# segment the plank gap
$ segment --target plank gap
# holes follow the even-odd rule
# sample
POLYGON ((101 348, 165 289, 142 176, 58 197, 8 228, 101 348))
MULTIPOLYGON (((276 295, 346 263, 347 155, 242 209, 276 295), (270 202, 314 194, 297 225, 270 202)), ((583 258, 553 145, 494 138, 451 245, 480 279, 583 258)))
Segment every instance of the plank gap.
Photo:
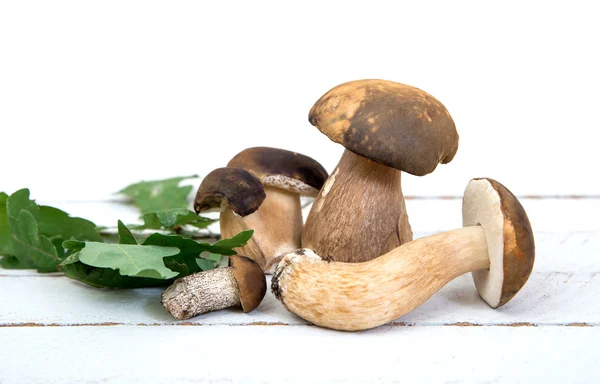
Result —
MULTIPOLYGON (((191 322, 169 323, 139 323, 135 324, 116 322, 67 324, 55 323, 12 323, 0 324, 0 328, 18 328, 37 327, 42 328, 65 327, 106 327, 123 326, 146 327, 184 327, 188 326, 195 327, 211 327, 215 326, 238 327, 305 327, 315 327, 316 325, 308 323, 304 323, 296 324, 280 322, 261 322, 241 323, 203 323, 191 322)), ((450 323, 428 323, 392 322, 379 327, 598 327, 600 323, 577 322, 565 323, 558 322, 554 323, 537 323, 525 322, 503 323, 492 323, 488 324, 484 323, 460 322, 450 323)))

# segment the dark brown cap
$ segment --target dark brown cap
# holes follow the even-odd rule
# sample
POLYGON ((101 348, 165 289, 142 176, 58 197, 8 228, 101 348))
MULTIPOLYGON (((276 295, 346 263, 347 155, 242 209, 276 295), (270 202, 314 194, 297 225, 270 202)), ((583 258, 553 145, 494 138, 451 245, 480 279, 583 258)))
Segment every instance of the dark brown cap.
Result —
POLYGON ((241 216, 246 216, 256 211, 262 203, 266 196, 263 186, 258 178, 242 169, 234 168, 218 168, 209 173, 202 181, 195 198, 194 208, 197 213, 209 210, 216 209, 220 210, 226 205, 230 208, 237 214, 241 216))
POLYGON ((320 163, 310 157, 294 152, 281 149, 266 147, 255 147, 246 149, 232 158, 226 167, 235 167, 243 169, 258 177, 264 185, 278 187, 299 193, 305 195, 316 196, 323 185, 328 176, 327 172, 320 163))
POLYGON ((237 255, 229 257, 229 266, 233 269, 233 273, 239 288, 241 304, 244 312, 249 312, 255 309, 260 304, 266 293, 266 280, 264 272, 256 262, 244 256, 237 255))
POLYGON ((354 153, 382 164, 419 176, 431 173, 439 163, 448 163, 453 159, 458 147, 458 135, 453 121, 449 113, 442 103, 424 91, 407 85, 385 80, 359 80, 342 84, 330 90, 315 103, 309 114, 309 122, 318 128, 333 141, 341 144, 354 153))
POLYGON ((535 258, 535 246, 533 232, 526 212, 516 197, 502 184, 492 179, 486 178, 472 179, 467 186, 463 200, 463 226, 471 226, 480 225, 485 232, 491 269, 472 272, 477 289, 484 300, 493 308, 499 307, 511 300, 527 281, 532 271, 535 258))

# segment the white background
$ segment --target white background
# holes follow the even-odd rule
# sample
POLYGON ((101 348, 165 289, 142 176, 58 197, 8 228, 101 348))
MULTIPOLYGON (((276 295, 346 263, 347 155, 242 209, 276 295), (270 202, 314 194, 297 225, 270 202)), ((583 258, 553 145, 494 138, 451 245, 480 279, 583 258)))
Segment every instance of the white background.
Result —
MULTIPOLYGON (((441 100, 453 115, 461 138, 455 161, 422 178, 405 176, 404 191, 410 195, 460 195, 470 177, 495 177, 518 195, 600 195, 597 144, 600 79, 600 25, 596 2, 375 2, 282 1, 278 2, 172 1, 0 1, 0 192, 30 186, 34 197, 104 225, 136 220, 139 212, 121 204, 89 201, 109 198, 112 192, 131 182, 190 174, 204 175, 246 147, 265 145, 295 150, 313 156, 332 172, 343 150, 307 123, 308 110, 323 93, 341 82, 364 78, 384 78, 420 87, 441 100)), ((158 290, 97 290, 67 279, 28 271, 0 270, 0 298, 0 382, 222 382, 388 382, 401 380, 413 382, 600 382, 600 257, 599 199, 521 199, 535 231, 537 255, 533 274, 521 292, 503 308, 492 311, 478 296, 468 275, 457 278, 419 308, 390 325, 361 333, 339 333, 308 325, 287 312, 269 292, 260 307, 249 315, 231 309, 194 318, 187 326, 179 326, 161 308, 158 290), (230 348, 235 344, 237 360, 232 369, 230 348), (294 346, 276 354, 272 346, 294 346), (482 339, 494 348, 482 349, 482 339)), ((416 236, 460 226, 460 199, 407 200, 407 207, 416 236)))
POLYGON ((0 192, 29 186, 37 199, 60 201, 104 199, 121 187, 134 181, 190 174, 204 175, 247 147, 261 145, 281 147, 311 155, 332 172, 343 149, 318 132, 307 121, 308 110, 323 93, 341 82, 364 78, 383 78, 417 86, 442 100, 454 118, 460 135, 459 152, 451 164, 439 167, 434 174, 420 178, 405 176, 405 192, 410 195, 461 195, 469 178, 483 176, 496 178, 517 194, 600 194, 596 155, 600 80, 598 50, 599 23, 595 2, 349 2, 116 1, 0 2, 0 192))

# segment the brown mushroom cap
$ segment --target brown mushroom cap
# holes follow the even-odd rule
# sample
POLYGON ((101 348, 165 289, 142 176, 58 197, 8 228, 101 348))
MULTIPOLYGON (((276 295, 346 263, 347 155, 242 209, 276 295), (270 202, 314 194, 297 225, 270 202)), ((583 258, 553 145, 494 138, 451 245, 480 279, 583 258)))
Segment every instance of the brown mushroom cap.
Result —
POLYGON ((424 91, 407 85, 385 80, 358 80, 339 85, 326 93, 314 104, 309 115, 309 121, 333 141, 341 144, 349 150, 359 155, 382 164, 419 176, 431 173, 439 163, 448 163, 453 159, 458 147, 458 135, 452 118, 442 103, 424 91))
POLYGON ((323 185, 328 176, 327 172, 319 162, 307 156, 294 152, 281 149, 266 147, 253 147, 242 151, 232 158, 226 167, 234 167, 243 169, 251 173, 261 180, 264 185, 281 188, 309 196, 316 196, 323 185))
POLYGON ((473 226, 480 225, 485 232, 490 262, 490 270, 480 270, 472 272, 475 284, 482 298, 493 308, 499 307, 511 300, 527 281, 533 267, 535 256, 535 247, 532 228, 526 213, 517 198, 505 187, 491 178, 472 179, 467 186, 463 200, 463 226, 473 226))
POLYGON ((259 179, 243 169, 233 168, 218 168, 209 173, 202 181, 195 198, 194 208, 197 213, 209 210, 216 209, 222 210, 226 206, 230 207, 235 213, 241 216, 246 216, 256 211, 265 199, 266 195, 262 184, 259 179))
POLYGON ((266 293, 266 280, 265 275, 258 263, 244 256, 229 256, 229 265, 232 269, 239 288, 241 304, 244 312, 249 312, 255 309, 260 304, 266 293))

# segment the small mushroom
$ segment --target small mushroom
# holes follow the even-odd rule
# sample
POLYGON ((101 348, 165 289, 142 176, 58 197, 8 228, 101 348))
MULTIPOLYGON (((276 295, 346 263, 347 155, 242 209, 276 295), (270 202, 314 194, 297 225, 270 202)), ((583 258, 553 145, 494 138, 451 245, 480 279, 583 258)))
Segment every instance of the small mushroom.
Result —
POLYGON ((195 209, 198 213, 216 207, 222 210, 220 217, 221 236, 230 237, 246 229, 254 229, 254 234, 248 244, 236 251, 258 262, 265 272, 272 273, 277 263, 286 254, 300 247, 303 226, 300 196, 316 196, 328 175, 324 168, 316 161, 309 157, 290 151, 265 147, 257 147, 244 150, 235 156, 226 167, 218 169, 210 173, 202 182, 198 190, 195 201, 195 209))
POLYGON ((245 313, 252 311, 260 304, 266 293, 266 281, 264 273, 258 264, 252 260, 243 256, 229 256, 229 266, 200 272, 177 279, 162 295, 162 305, 175 319, 184 320, 205 313, 230 307, 241 306, 245 313))
POLYGON ((449 231, 411 241, 371 261, 359 263, 347 263, 324 260, 309 249, 301 249, 284 257, 280 263, 272 280, 272 291, 288 310, 311 322, 324 327, 350 331, 369 329, 389 322, 407 313, 422 304, 436 292, 454 278, 471 271, 480 296, 494 309, 507 303, 524 285, 532 270, 535 254, 533 234, 527 215, 516 197, 500 183, 491 179, 473 179, 467 186, 463 201, 463 228, 449 231))
POLYGON ((431 173, 439 163, 448 163, 453 159, 458 147, 458 137, 453 120, 444 106, 435 98, 422 90, 402 84, 383 80, 359 80, 337 86, 321 97, 313 106, 309 115, 309 121, 333 141, 341 144, 346 148, 339 163, 325 183, 315 201, 307 219, 302 237, 302 246, 337 261, 352 262, 368 261, 385 253, 412 239, 412 232, 409 224, 401 187, 401 170, 419 176, 431 173))

